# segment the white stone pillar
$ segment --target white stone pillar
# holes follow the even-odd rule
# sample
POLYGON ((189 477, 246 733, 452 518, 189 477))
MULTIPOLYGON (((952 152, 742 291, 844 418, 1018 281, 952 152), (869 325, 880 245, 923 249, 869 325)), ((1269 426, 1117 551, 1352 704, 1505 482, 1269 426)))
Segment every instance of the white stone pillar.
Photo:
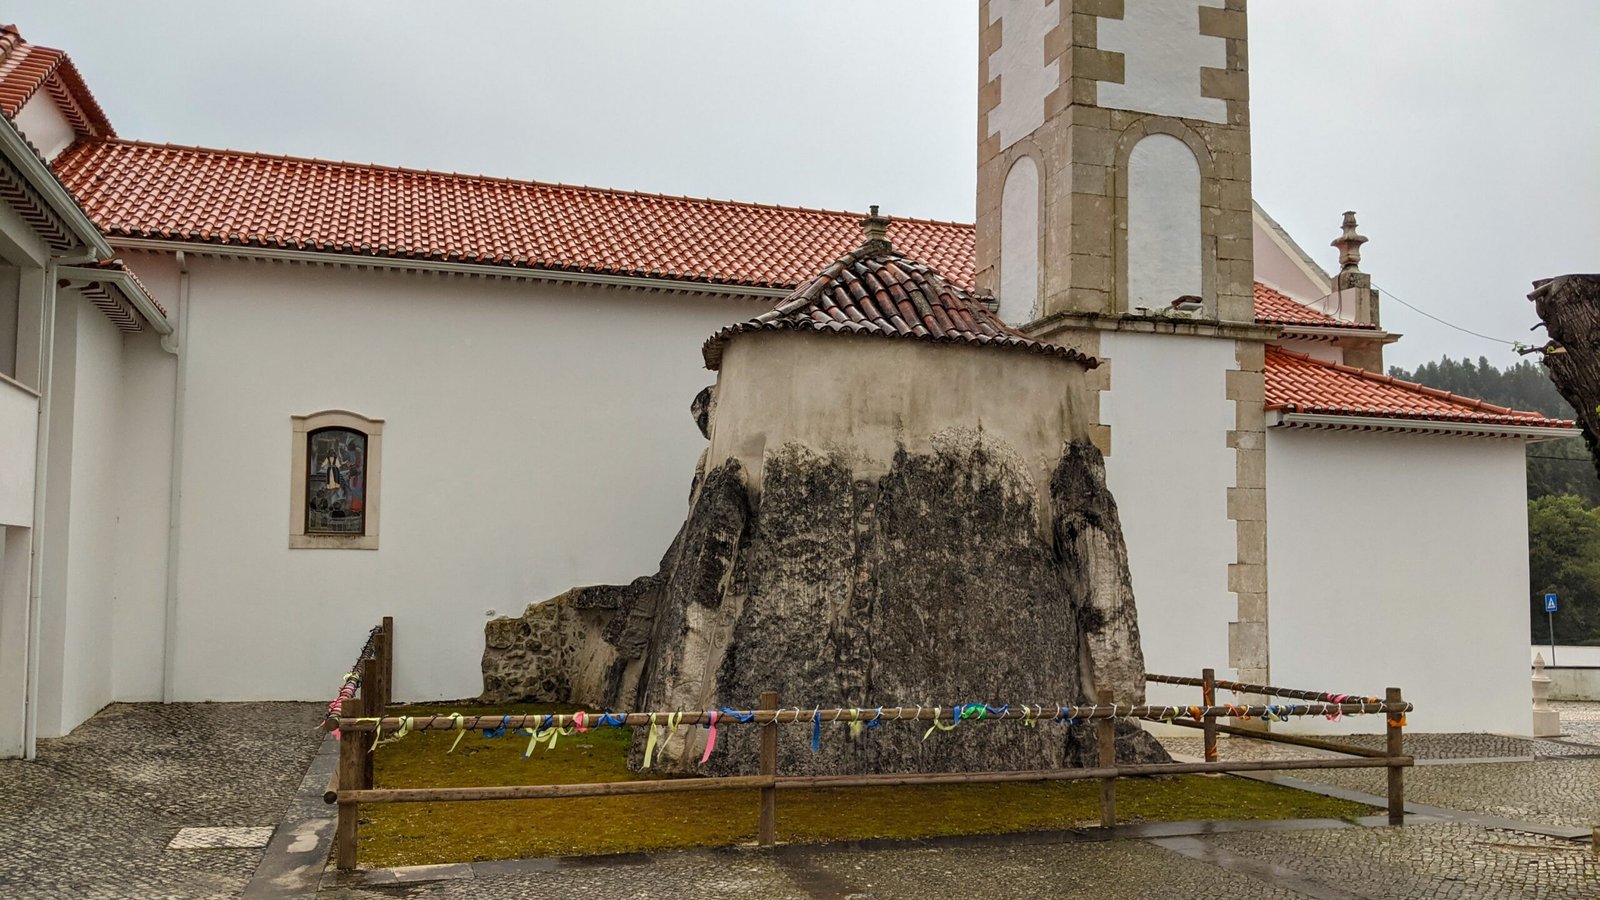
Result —
POLYGON ((1541 654, 1537 654, 1533 665, 1532 688, 1533 698, 1532 721, 1533 726, 1532 733, 1534 737, 1553 737, 1561 734, 1559 711, 1550 708, 1548 702, 1551 680, 1545 673, 1545 663, 1541 654))

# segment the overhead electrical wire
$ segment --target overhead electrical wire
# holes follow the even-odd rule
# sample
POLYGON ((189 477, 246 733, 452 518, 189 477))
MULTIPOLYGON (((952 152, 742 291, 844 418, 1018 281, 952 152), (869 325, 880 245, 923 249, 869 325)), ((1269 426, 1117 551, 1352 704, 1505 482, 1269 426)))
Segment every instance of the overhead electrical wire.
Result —
POLYGON ((1423 316, 1447 327, 1475 337, 1515 348, 1524 346, 1518 342, 1490 336, 1455 324, 1428 312, 1400 298, 1382 286, 1375 286, 1382 294, 1423 316))

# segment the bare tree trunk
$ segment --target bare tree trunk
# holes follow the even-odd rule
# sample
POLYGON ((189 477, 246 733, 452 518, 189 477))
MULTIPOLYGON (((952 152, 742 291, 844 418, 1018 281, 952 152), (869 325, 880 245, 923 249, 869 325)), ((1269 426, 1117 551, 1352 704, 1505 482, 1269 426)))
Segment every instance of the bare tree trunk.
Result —
POLYGON ((1558 391, 1575 409, 1598 474, 1600 470, 1600 407, 1600 275, 1567 275, 1535 282, 1535 290, 1529 295, 1554 344, 1545 354, 1544 362, 1558 391))

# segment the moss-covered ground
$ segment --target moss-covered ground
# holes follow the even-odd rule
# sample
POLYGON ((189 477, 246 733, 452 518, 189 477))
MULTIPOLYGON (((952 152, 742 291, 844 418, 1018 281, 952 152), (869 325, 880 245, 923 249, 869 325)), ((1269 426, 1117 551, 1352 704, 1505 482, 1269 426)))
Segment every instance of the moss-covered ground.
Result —
MULTIPOLYGON (((384 867, 531 857, 599 854, 735 844, 754 840, 759 810, 756 791, 738 791, 554 800, 372 805, 361 808, 360 856, 363 866, 384 867)), ((870 838, 904 838, 1070 828, 1099 823, 1098 782, 1058 782, 869 788, 779 792, 778 839, 791 842, 818 842, 870 838)), ((449 753, 457 733, 417 733, 377 750, 374 781, 383 788, 481 786, 628 781, 660 777, 625 767, 630 731, 608 728, 560 739, 553 751, 537 747, 526 761, 527 737, 486 738, 472 731, 449 753)), ((1228 819, 1348 818, 1372 813, 1371 807, 1232 777, 1180 776, 1117 782, 1119 822, 1228 819)), ((497 707, 493 710, 406 709, 406 715, 463 713, 490 714, 562 711, 551 707, 497 707)))

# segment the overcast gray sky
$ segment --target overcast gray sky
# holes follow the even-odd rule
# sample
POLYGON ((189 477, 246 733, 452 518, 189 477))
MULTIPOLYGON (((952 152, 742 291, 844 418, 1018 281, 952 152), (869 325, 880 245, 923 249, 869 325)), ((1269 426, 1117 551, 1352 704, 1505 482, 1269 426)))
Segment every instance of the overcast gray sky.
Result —
MULTIPOLYGON (((521 2, 216 2, 212 0, 4 0, 0 13, 33 42, 68 50, 123 137, 714 197, 858 210, 877 202, 890 214, 971 221, 974 208, 977 20, 974 0, 529 0, 521 2)), ((1534 277, 1600 269, 1600 6, 1595 0, 1253 0, 1250 6, 1256 199, 1328 267, 1341 211, 1355 208, 1369 238, 1363 265, 1380 285, 1432 314, 1499 339, 1528 340, 1533 314, 1524 297, 1534 277)), ((1408 337, 1390 350, 1390 362, 1409 366, 1447 352, 1515 361, 1505 346, 1449 330, 1386 299, 1384 324, 1408 337)))

